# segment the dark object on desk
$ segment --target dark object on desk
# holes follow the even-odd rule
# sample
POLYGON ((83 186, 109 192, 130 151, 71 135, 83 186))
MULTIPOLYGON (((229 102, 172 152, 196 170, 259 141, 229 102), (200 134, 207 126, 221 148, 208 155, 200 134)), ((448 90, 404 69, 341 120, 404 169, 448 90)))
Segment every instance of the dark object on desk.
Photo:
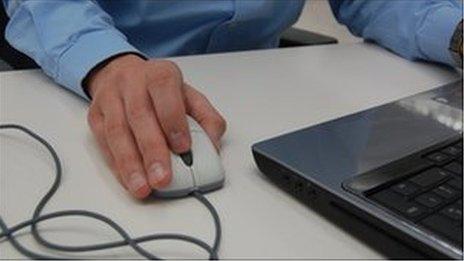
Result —
POLYGON ((338 43, 338 40, 332 37, 317 33, 300 29, 294 28, 293 27, 288 29, 282 34, 279 45, 279 48, 291 47, 306 46, 319 45, 334 44, 338 43))
POLYGON ((361 231, 350 224, 335 221, 340 214, 350 215, 373 228, 356 234, 362 239, 375 248, 385 250, 388 257, 410 259, 416 256, 399 256, 395 249, 386 249, 384 240, 373 240, 373 233, 387 234, 403 248, 407 246, 430 257, 462 259, 462 196, 463 171, 462 166, 462 81, 460 81, 391 103, 257 143, 252 148, 256 163, 261 171, 273 182, 306 204, 314 208, 342 227, 351 226, 348 231, 361 231))
MULTIPOLYGON (((39 68, 39 66, 29 57, 13 48, 6 40, 4 32, 9 19, 2 4, 0 4, 0 30, 1 34, 0 39, 0 60, 4 61, 14 69, 28 69, 39 68)), ((339 42, 334 38, 320 34, 299 29, 290 28, 282 34, 279 47, 290 47, 314 45, 331 44, 339 42)))

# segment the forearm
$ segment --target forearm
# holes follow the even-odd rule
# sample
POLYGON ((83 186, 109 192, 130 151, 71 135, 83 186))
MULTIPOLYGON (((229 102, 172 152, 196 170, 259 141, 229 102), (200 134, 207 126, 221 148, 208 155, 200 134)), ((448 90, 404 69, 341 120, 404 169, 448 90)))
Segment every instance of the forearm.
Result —
POLYGON ((50 77, 60 84, 85 98, 87 98, 82 88, 82 81, 92 68, 104 60, 120 53, 129 52, 138 52, 133 46, 128 43, 124 35, 113 26, 111 19, 94 1, 67 1, 43 0, 39 1, 31 0, 21 1, 3 0, 10 19, 5 32, 6 39, 14 47, 34 59, 50 77))
POLYGON ((443 63, 454 66, 456 65, 449 50, 450 42, 455 29, 458 24, 462 19, 462 2, 453 0, 424 0, 420 1, 400 0, 330 0, 335 15, 340 22, 348 26, 351 32, 368 40, 374 41, 406 58, 413 60, 421 59, 443 63))

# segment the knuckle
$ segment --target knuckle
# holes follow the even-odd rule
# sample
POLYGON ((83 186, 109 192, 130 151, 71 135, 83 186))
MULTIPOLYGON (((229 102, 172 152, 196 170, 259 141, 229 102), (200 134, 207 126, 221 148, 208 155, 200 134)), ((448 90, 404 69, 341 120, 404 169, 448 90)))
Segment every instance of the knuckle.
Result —
POLYGON ((192 107, 200 109, 203 111, 207 111, 208 109, 208 105, 207 107, 208 101, 207 97, 204 94, 197 92, 195 98, 189 100, 189 101, 192 105, 192 107))
POLYGON ((105 127, 106 134, 111 138, 112 137, 116 138, 122 136, 124 132, 125 125, 123 121, 114 119, 108 122, 105 127))
POLYGON ((95 94, 95 98, 94 96, 93 99, 91 109, 98 110, 98 108, 104 109, 108 105, 114 103, 114 100, 118 98, 118 94, 117 88, 113 88, 116 86, 111 84, 106 84, 101 86, 95 94))
POLYGON ((227 127, 227 123, 223 117, 219 115, 215 116, 212 121, 214 126, 222 133, 224 133, 225 132, 227 127))
POLYGON ((161 66, 157 68, 157 75, 160 80, 166 80, 164 81, 171 79, 176 76, 176 74, 172 67, 168 66, 161 66))
POLYGON ((97 126, 99 123, 100 119, 99 119, 97 110, 92 106, 89 109, 87 116, 87 122, 91 129, 95 131, 97 126))
POLYGON ((149 80, 153 82, 159 82, 158 87, 166 86, 166 84, 162 84, 176 79, 182 78, 181 77, 180 71, 175 63, 171 61, 165 60, 161 61, 155 62, 154 61, 151 67, 152 72, 148 74, 149 80))
POLYGON ((127 115, 129 119, 130 122, 137 122, 146 120, 148 117, 147 109, 145 107, 142 103, 138 102, 133 102, 127 106, 127 115))
MULTIPOLYGON (((188 133, 188 124, 187 122, 182 120, 181 115, 180 113, 170 112, 167 113, 161 117, 159 117, 161 127, 166 134, 173 133, 188 133)), ((168 139, 171 140, 170 136, 168 139)))
POLYGON ((134 72, 132 72, 132 70, 128 69, 130 70, 121 71, 117 71, 113 72, 112 78, 115 83, 126 84, 126 83, 130 83, 133 78, 134 72))
POLYGON ((159 61, 159 65, 160 65, 164 67, 169 68, 173 73, 178 72, 178 67, 176 63, 170 60, 161 60, 159 61))
POLYGON ((203 117, 207 116, 207 111, 205 108, 204 104, 201 100, 197 99, 196 99, 188 101, 190 105, 189 107, 191 111, 203 118, 203 117))
POLYGON ((87 122, 89 126, 93 129, 96 124, 96 119, 94 118, 96 118, 94 114, 90 109, 87 115, 87 122))
POLYGON ((116 69, 110 72, 108 76, 108 81, 106 81, 112 84, 108 84, 108 88, 106 89, 116 89, 113 87, 121 87, 134 86, 134 82, 141 78, 140 70, 135 68, 128 67, 117 69, 116 69))

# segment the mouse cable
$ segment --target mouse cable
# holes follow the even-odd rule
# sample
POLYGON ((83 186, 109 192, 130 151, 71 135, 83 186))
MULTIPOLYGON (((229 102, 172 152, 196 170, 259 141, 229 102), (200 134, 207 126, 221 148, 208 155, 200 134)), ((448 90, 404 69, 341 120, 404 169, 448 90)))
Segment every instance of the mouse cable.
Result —
POLYGON ((55 178, 53 184, 47 192, 41 199, 35 208, 31 219, 20 223, 14 226, 8 227, 0 215, 0 240, 6 238, 18 252, 30 258, 37 259, 68 259, 59 257, 45 255, 29 250, 16 240, 14 233, 20 230, 30 226, 32 235, 36 241, 47 248, 65 252, 85 252, 109 249, 126 246, 131 247, 135 252, 148 259, 158 260, 160 258, 150 253, 138 245, 140 243, 157 240, 174 240, 187 242, 198 246, 208 252, 210 260, 214 260, 218 259, 218 252, 221 236, 221 225, 219 216, 213 205, 198 191, 194 191, 190 194, 207 208, 213 217, 215 228, 215 235, 213 247, 201 240, 191 236, 174 233, 161 233, 148 235, 132 238, 124 229, 111 219, 98 213, 84 210, 69 210, 57 211, 41 215, 42 210, 58 189, 60 185, 62 176, 62 171, 61 162, 58 155, 52 146, 44 139, 34 132, 23 126, 15 124, 0 124, 0 129, 13 129, 21 131, 27 134, 40 143, 48 150, 53 159, 55 167, 55 178), (77 246, 61 245, 54 243, 48 241, 42 237, 37 228, 37 224, 44 221, 65 216, 77 216, 91 218, 104 222, 121 236, 124 240, 90 245, 77 246))

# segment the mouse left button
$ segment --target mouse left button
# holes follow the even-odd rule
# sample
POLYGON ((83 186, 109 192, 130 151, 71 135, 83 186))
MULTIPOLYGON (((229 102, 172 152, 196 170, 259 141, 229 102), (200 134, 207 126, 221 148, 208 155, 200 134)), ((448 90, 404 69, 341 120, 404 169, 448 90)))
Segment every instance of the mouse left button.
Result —
POLYGON ((172 173, 172 178, 170 183, 167 187, 154 190, 153 193, 154 196, 162 198, 174 198, 183 197, 188 195, 192 192, 194 185, 193 178, 188 167, 186 167, 182 160, 176 155, 171 153, 172 173))

